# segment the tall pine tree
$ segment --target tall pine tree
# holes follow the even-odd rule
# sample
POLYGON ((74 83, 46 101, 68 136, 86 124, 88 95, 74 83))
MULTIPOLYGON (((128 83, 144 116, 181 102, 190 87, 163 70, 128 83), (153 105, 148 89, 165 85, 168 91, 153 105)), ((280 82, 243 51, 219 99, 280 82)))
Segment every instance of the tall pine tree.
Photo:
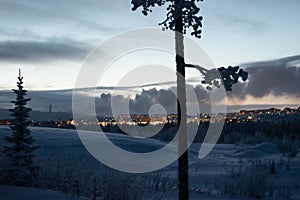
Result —
POLYGON ((203 67, 193 64, 189 64, 185 63, 184 48, 184 34, 186 34, 188 29, 192 28, 191 35, 197 38, 201 38, 202 26, 202 21, 203 17, 199 15, 200 8, 196 3, 204 0, 132 0, 133 7, 132 10, 134 11, 141 7, 143 15, 148 15, 148 13, 152 12, 152 8, 158 6, 165 6, 167 9, 166 19, 158 25, 163 25, 163 29, 168 29, 176 31, 175 34, 175 44, 177 80, 177 102, 178 124, 180 128, 178 132, 178 151, 179 155, 178 164, 178 188, 179 192, 178 195, 180 200, 185 200, 189 199, 189 168, 188 149, 187 116, 186 89, 185 69, 188 67, 197 69, 204 77, 202 83, 209 91, 214 86, 219 87, 222 83, 227 91, 231 91, 233 84, 238 83, 239 76, 245 81, 248 77, 248 73, 237 67, 220 68, 217 70, 208 70, 203 67), (216 81, 222 77, 222 82, 216 81))
POLYGON ((9 110, 13 119, 11 128, 13 132, 11 136, 7 136, 4 138, 7 142, 7 145, 5 146, 3 151, 9 161, 6 180, 8 184, 19 186, 31 186, 33 182, 37 175, 38 167, 35 165, 34 160, 35 155, 34 152, 38 147, 33 145, 35 141, 31 135, 29 128, 28 130, 29 123, 27 120, 29 116, 31 109, 26 107, 27 103, 32 99, 28 98, 25 98, 27 91, 23 89, 23 78, 21 75, 21 70, 19 70, 19 75, 17 85, 17 89, 13 89, 13 92, 17 95, 16 100, 11 102, 14 104, 14 108, 9 110))

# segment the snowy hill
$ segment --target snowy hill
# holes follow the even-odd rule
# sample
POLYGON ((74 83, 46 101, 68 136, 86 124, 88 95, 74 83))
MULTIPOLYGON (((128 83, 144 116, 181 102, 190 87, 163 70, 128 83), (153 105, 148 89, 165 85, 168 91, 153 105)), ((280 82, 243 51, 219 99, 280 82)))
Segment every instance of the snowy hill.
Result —
POLYGON ((88 198, 79 197, 75 197, 61 192, 46 190, 34 188, 19 187, 7 186, 0 186, 0 199, 3 200, 88 200, 88 198))
MULTIPOLYGON (((293 159, 282 155, 275 144, 267 142, 257 145, 238 145, 218 144, 208 156, 200 160, 198 154, 201 144, 193 144, 190 148, 190 193, 191 199, 252 199, 245 188, 252 179, 259 177, 263 174, 265 186, 259 186, 264 189, 265 199, 282 199, 285 195, 292 199, 300 199, 299 181, 300 171, 300 155, 293 159), (276 173, 270 174, 269 168, 274 160, 276 168, 276 173), (227 187, 231 187, 236 190, 231 192, 227 187)), ((123 182, 130 182, 131 188, 129 188, 130 192, 143 192, 143 199, 147 199, 161 196, 165 199, 177 199, 177 161, 168 166, 158 171, 144 174, 126 174, 117 171, 103 172, 105 166, 90 155, 83 145, 76 131, 72 130, 48 128, 32 127, 31 132, 40 148, 37 153, 40 166, 44 167, 42 184, 46 187, 59 190, 62 184, 66 181, 68 182, 68 192, 72 194, 74 180, 80 180, 82 196, 91 196, 87 193, 92 190, 93 180, 96 175, 99 179, 97 185, 99 188, 108 187, 107 191, 117 191, 121 186, 123 182)), ((160 148, 167 144, 160 141, 149 139, 141 139, 119 134, 107 134, 110 140, 122 148, 134 152, 149 152, 160 148)), ((34 195, 27 199, 58 199, 77 199, 73 196, 65 195, 61 193, 29 188, 18 188, 3 186, 0 189, 0 200, 12 200, 19 199, 19 196, 12 196, 21 193, 34 195)), ((11 133, 10 127, 5 126, 0 126, 0 137, 11 133)), ((87 134, 92 132, 86 131, 87 134)))
MULTIPOLYGON (((64 112, 47 112, 35 111, 31 111, 29 120, 38 121, 40 122, 45 121, 58 121, 67 120, 72 118, 72 113, 64 112)), ((11 114, 8 109, 0 109, 0 119, 12 119, 11 114)))

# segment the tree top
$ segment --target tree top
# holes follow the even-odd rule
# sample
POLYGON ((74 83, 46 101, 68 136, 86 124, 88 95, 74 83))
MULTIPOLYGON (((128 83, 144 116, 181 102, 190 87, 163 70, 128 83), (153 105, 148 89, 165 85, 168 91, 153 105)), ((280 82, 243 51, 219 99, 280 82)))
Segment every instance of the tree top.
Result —
POLYGON ((167 10, 166 19, 159 24, 165 29, 169 29, 175 31, 175 22, 178 18, 182 18, 183 24, 183 31, 184 35, 190 27, 192 30, 191 35, 197 38, 201 38, 202 26, 202 21, 203 17, 199 15, 200 8, 198 7, 196 3, 204 0, 132 0, 131 3, 133 6, 132 10, 134 11, 141 7, 143 9, 142 12, 146 17, 150 11, 152 13, 152 8, 156 6, 162 6, 168 3, 167 10))

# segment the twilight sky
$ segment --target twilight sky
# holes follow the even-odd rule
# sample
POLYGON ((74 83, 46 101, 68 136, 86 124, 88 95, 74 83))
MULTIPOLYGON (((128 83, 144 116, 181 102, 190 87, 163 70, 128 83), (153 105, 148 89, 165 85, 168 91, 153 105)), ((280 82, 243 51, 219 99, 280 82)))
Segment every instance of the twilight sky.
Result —
MULTIPOLYGON (((97 0, 0 0, 0 90, 4 90, 14 88, 18 68, 22 66, 27 88, 33 90, 55 90, 72 88, 80 67, 88 53, 100 43, 122 32, 137 28, 148 27, 158 27, 158 23, 164 19, 165 8, 156 7, 148 17, 143 16, 140 11, 132 12, 130 0, 115 0, 109 1, 97 0)), ((229 104, 277 103, 289 103, 298 104, 300 97, 298 86, 300 77, 299 67, 300 41, 299 35, 300 31, 299 21, 300 17, 300 0, 294 0, 284 1, 280 0, 205 0, 201 5, 201 13, 204 17, 202 40, 196 40, 205 50, 217 66, 241 64, 249 69, 253 83, 247 85, 243 84, 237 87, 230 97, 229 104)))

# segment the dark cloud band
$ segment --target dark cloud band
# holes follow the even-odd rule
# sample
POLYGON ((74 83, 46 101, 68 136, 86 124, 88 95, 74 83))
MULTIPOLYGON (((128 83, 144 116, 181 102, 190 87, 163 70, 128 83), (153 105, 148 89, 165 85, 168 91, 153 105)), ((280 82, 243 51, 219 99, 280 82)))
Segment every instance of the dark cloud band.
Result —
MULTIPOLYGON (((287 95, 291 98, 300 98, 300 92, 299 88, 300 82, 300 67, 298 67, 300 62, 300 55, 281 59, 262 62, 250 63, 241 66, 249 72, 249 79, 247 83, 240 83, 233 86, 233 91, 228 93, 229 98, 235 98, 244 99, 250 96, 257 98, 261 98, 268 95, 281 96, 287 95)), ((169 84, 169 82, 164 83, 144 85, 147 87, 153 89, 145 89, 131 99, 129 104, 130 108, 133 113, 146 113, 151 106, 155 104, 161 104, 170 113, 176 112, 176 98, 171 90, 161 89, 156 89, 155 87, 160 85, 169 84)), ((68 90, 46 91, 30 91, 29 96, 32 100, 30 106, 36 110, 47 110, 49 105, 52 104, 54 108, 60 111, 71 111, 72 99, 72 89, 68 90)), ((96 108, 100 114, 107 115, 111 114, 111 105, 112 91, 132 91, 135 89, 141 87, 130 86, 132 87, 97 87, 97 91, 99 91, 99 95, 96 101, 96 108)), ((194 104, 198 105, 198 103, 203 106, 202 111, 205 112, 209 112, 210 98, 209 93, 199 86, 193 88, 197 96, 198 102, 188 102, 189 105, 194 104)), ((10 91, 0 91, 0 108, 6 108, 10 105, 10 101, 13 97, 13 93, 10 91)), ((127 102, 126 96, 117 95, 113 97, 117 100, 118 104, 121 105, 127 102)), ((87 93, 90 91, 95 92, 94 88, 82 88, 77 90, 87 93)), ((279 102, 269 102, 275 104, 279 102)))
POLYGON ((250 63, 248 64, 242 65, 249 73, 249 82, 245 83, 236 84, 233 88, 232 92, 227 94, 231 97, 237 97, 243 99, 248 95, 258 98, 260 98, 271 94, 275 96, 281 96, 286 95, 291 97, 291 98, 295 97, 300 98, 300 88, 299 90, 300 82, 300 67, 298 67, 300 63, 300 55, 295 55, 297 56, 288 57, 280 59, 261 62, 250 63))
POLYGON ((88 53, 92 49, 88 45, 82 42, 76 41, 69 39, 62 39, 58 40, 54 39, 50 39, 45 41, 4 41, 0 42, 0 61, 16 62, 14 61, 29 62, 46 61, 50 62, 53 60, 80 60, 84 58, 88 53))

